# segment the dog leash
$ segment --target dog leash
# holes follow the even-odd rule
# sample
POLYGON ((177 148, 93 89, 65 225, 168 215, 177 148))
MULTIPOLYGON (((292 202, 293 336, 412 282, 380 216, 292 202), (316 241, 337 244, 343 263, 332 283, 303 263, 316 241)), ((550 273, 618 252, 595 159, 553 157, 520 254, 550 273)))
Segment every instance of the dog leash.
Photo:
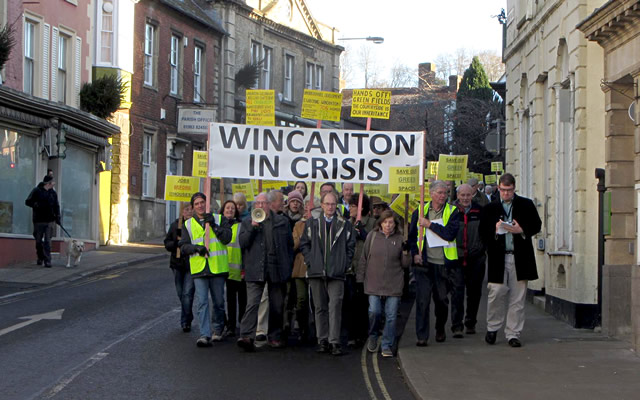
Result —
POLYGON ((71 236, 65 228, 61 225, 59 225, 60 227, 67 235, 71 240, 72 237, 71 236))

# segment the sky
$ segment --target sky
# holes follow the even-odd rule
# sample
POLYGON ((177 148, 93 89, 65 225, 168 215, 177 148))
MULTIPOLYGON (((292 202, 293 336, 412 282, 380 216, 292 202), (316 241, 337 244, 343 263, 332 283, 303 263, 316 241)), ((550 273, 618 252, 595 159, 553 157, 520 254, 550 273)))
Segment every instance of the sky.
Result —
MULTIPOLYGON (((382 36, 385 40, 383 44, 375 44, 367 42, 369 46, 375 46, 378 63, 384 70, 382 75, 386 77, 391 66, 397 61, 417 70, 418 63, 433 62, 438 55, 444 53, 452 53, 459 48, 481 51, 486 50, 495 50, 496 54, 501 54, 502 28, 497 19, 491 17, 500 13, 501 9, 506 7, 507 0, 395 0, 391 1, 377 0, 305 0, 314 18, 339 30, 337 37, 355 37, 382 36)), ((360 45, 360 41, 337 41, 342 45, 350 44, 353 48, 360 45)), ((364 78, 360 78, 361 83, 360 87, 364 86, 364 78)))

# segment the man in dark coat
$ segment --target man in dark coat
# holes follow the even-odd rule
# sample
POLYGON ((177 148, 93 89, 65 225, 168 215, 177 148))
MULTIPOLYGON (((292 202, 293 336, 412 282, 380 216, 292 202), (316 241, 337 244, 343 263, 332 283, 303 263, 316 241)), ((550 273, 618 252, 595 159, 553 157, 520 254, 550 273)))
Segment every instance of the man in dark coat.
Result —
POLYGON ((541 222, 536 207, 531 199, 515 195, 515 178, 509 172, 500 177, 499 184, 500 200, 491 203, 483 208, 480 226, 481 237, 487 247, 488 259, 488 280, 487 333, 485 339, 490 345, 495 343, 498 330, 505 324, 505 335, 511 347, 521 347, 520 334, 524 325, 524 305, 528 280, 538 280, 536 264, 531 238, 541 230, 541 222), (509 304, 506 311, 505 301, 509 304))
POLYGON ((254 207, 264 210, 267 218, 261 222, 254 221, 251 217, 243 220, 238 238, 243 255, 243 260, 247 285, 247 307, 241 322, 240 332, 241 336, 236 343, 247 352, 255 350, 254 343, 258 319, 258 310, 265 286, 267 287, 269 304, 268 331, 269 345, 273 348, 280 348, 285 347, 281 337, 283 325, 284 301, 286 290, 286 282, 290 279, 293 266, 293 238, 288 219, 284 216, 277 214, 271 210, 267 194, 263 192, 256 197, 254 207))
POLYGON ((41 183, 35 188, 31 192, 25 202, 25 204, 33 209, 33 214, 32 218, 34 226, 33 235, 36 243, 37 259, 37 264, 49 268, 51 267, 51 240, 55 228, 55 224, 60 224, 60 209, 57 195, 54 189, 55 181, 52 176, 46 175, 41 183))

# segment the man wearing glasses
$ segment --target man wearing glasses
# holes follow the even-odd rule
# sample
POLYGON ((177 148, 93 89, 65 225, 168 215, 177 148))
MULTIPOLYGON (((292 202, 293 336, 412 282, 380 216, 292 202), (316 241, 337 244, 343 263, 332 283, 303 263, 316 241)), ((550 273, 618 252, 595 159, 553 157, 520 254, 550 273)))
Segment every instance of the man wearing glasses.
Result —
POLYGON ((316 330, 318 341, 317 353, 330 353, 337 356, 344 354, 340 341, 342 306, 346 273, 354 255, 356 239, 351 222, 335 211, 339 200, 334 190, 321 194, 322 215, 317 218, 311 218, 306 221, 304 231, 301 237, 299 247, 303 255, 308 268, 307 273, 315 307, 316 330))
POLYGON ((541 221, 533 201, 515 194, 515 177, 507 172, 499 178, 500 201, 493 202, 483 208, 479 231, 487 248, 488 258, 488 282, 487 331, 485 339, 487 343, 493 345, 496 341, 497 332, 505 323, 505 335, 510 347, 521 347, 520 335, 524 325, 524 306, 528 281, 538 279, 536 264, 531 238, 541 230, 541 221))

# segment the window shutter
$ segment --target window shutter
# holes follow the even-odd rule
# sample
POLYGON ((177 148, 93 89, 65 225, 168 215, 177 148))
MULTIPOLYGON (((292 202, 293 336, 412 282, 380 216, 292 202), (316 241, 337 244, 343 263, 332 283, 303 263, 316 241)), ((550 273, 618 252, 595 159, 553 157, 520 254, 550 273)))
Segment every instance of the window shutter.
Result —
POLYGON ((50 71, 49 69, 50 31, 50 24, 44 24, 43 29, 43 33, 42 46, 43 50, 42 59, 43 60, 42 67, 42 92, 41 97, 48 100, 49 98, 49 75, 50 71))
POLYGON ((57 86, 58 52, 58 45, 59 29, 55 27, 52 28, 51 53, 51 97, 50 97, 52 101, 57 101, 57 86))
POLYGON ((81 85, 81 72, 82 74, 81 65, 81 61, 82 41, 81 37, 76 37, 75 55, 74 82, 74 89, 76 103, 76 107, 80 108, 80 96, 79 96, 81 85))

